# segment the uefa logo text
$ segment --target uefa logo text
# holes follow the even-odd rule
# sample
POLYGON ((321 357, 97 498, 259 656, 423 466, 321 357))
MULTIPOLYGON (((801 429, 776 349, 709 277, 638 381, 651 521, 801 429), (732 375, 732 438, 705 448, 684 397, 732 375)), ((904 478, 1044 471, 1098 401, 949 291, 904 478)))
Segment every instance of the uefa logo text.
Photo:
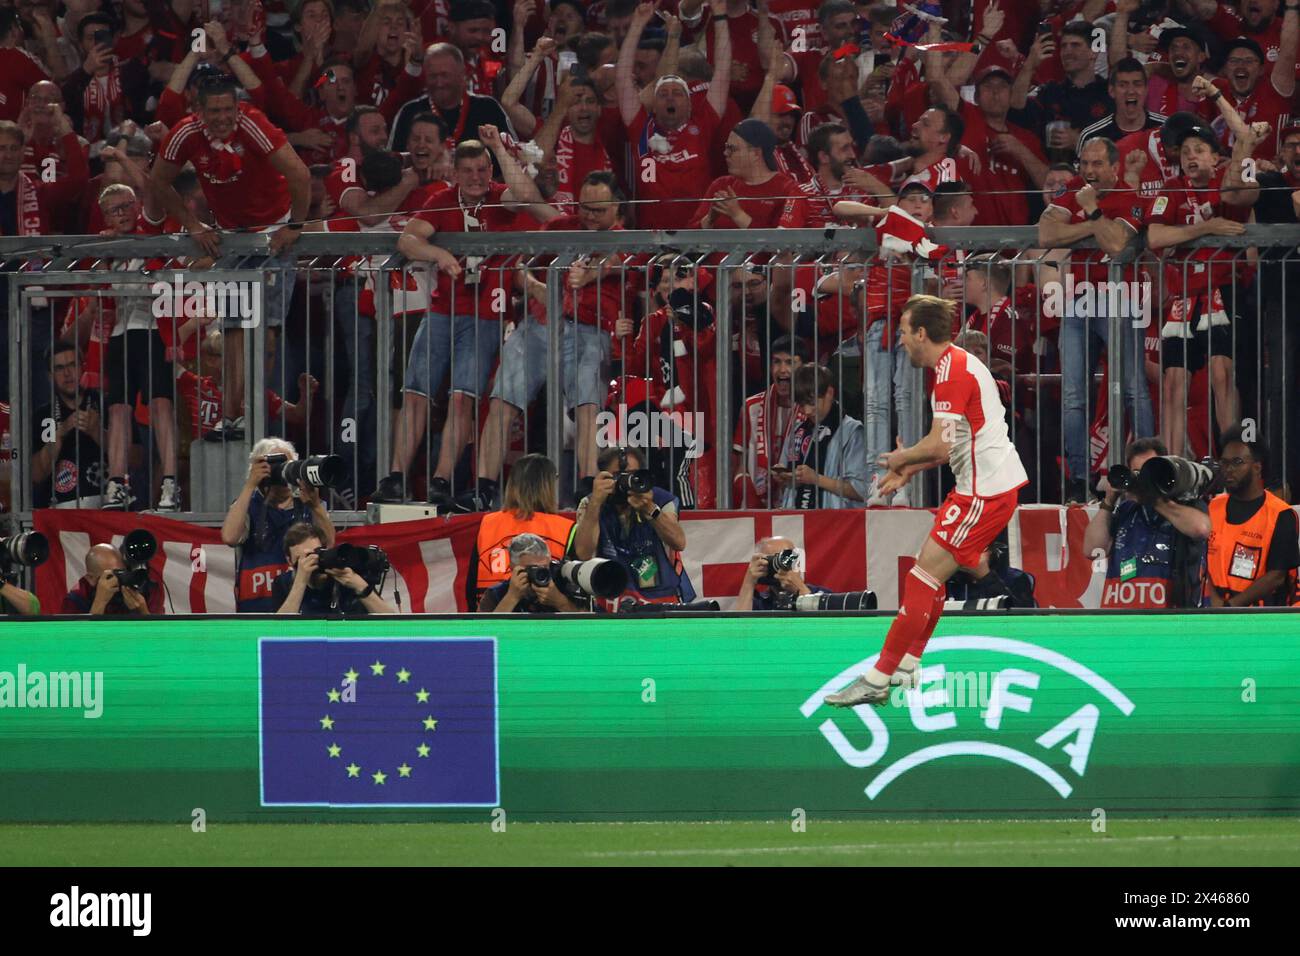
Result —
POLYGON ((1118 316, 1131 320, 1133 328, 1147 328, 1151 323, 1152 296, 1151 283, 1146 281, 1076 281, 1073 275, 1067 275, 1064 281, 1051 281, 1043 284, 1044 301, 1043 308, 1046 313, 1064 318, 1107 318, 1118 316))
POLYGON ((171 281, 161 280, 154 282, 150 287, 153 298, 152 313, 155 318, 200 318, 237 319, 240 328, 255 328, 262 322, 263 292, 261 281, 224 281, 187 279, 183 272, 173 272, 171 281))
POLYGON ((620 404, 615 411, 602 411, 596 415, 596 441, 598 448, 623 447, 669 449, 682 449, 686 459, 702 458, 704 451, 704 412, 696 412, 643 410, 639 408, 629 410, 625 404, 620 404))

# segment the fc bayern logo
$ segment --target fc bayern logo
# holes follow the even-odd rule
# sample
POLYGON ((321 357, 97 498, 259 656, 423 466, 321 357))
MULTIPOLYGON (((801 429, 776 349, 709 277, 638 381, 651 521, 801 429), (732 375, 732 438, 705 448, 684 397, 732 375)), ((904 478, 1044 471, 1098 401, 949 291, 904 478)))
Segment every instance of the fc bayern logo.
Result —
POLYGON ((78 472, 76 463, 70 460, 64 459, 59 461, 55 473, 55 480, 54 487, 57 494, 65 494, 74 490, 77 485, 78 472))

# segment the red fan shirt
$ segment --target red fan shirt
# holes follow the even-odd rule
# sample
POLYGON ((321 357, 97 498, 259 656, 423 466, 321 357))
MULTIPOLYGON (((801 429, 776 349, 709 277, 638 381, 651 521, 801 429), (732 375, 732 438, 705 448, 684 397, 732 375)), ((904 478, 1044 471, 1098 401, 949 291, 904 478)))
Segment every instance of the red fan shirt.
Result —
POLYGON ((290 209, 290 196, 286 181, 270 161, 271 154, 288 143, 285 134, 255 108, 240 103, 240 115, 234 132, 228 141, 219 144, 212 140, 203 121, 197 114, 189 116, 173 129, 163 144, 160 154, 164 160, 177 166, 193 161, 205 198, 222 228, 263 228, 288 221, 290 209))

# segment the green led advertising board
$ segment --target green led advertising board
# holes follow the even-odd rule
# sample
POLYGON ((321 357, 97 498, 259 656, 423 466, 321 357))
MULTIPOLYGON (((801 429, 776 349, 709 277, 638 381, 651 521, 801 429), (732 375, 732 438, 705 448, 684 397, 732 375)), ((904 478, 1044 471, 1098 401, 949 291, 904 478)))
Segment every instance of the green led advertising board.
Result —
POLYGON ((1063 615, 946 617, 925 653, 926 685, 880 709, 832 710, 820 700, 870 664, 889 624, 888 616, 706 616, 676 619, 395 618, 379 621, 320 621, 263 617, 0 623, 0 821, 188 820, 200 806, 211 820, 483 819, 496 803, 518 820, 780 819, 797 808, 819 817, 1086 816, 1095 808, 1122 814, 1294 813, 1300 809, 1300 617, 1283 612, 1236 615, 1063 615), (428 759, 372 772, 362 759, 329 761, 335 726, 373 733, 364 743, 383 743, 388 724, 352 719, 384 693, 418 694, 398 676, 428 651, 414 680, 438 688, 416 703, 428 759), (311 664, 280 664, 282 685, 300 690, 312 726, 292 725, 287 739, 303 756, 279 755, 270 744, 281 713, 263 667, 267 647, 290 639, 314 639, 320 651, 311 664), (460 638, 481 651, 478 696, 460 700, 456 659, 436 656, 460 638), (391 796, 407 779, 440 784, 410 803, 391 796), (457 788, 461 757, 474 760, 474 783, 457 788), (271 780, 288 781, 287 798, 271 799, 271 780), (298 772, 320 786, 294 789, 298 772))

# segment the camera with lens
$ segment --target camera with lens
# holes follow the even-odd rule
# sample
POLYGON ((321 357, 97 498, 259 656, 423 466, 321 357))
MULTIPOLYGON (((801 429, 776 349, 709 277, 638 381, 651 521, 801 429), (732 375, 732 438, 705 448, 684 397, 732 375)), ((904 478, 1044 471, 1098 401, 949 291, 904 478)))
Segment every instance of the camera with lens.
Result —
POLYGON ((585 561, 575 560, 551 561, 549 565, 528 567, 527 572, 530 583, 538 587, 544 587, 553 583, 572 599, 585 600, 593 597, 614 598, 623 594, 628 584, 627 568, 615 561, 601 558, 593 558, 585 561))
POLYGON ((794 570, 797 564, 798 554, 797 549, 784 549, 778 553, 766 555, 766 559, 768 575, 774 576, 778 573, 794 570))
POLYGON ((296 486, 300 481, 317 488, 337 488, 347 480, 347 469, 342 457, 337 455, 314 455, 304 459, 292 460, 285 454, 276 454, 265 457, 271 471, 266 483, 271 486, 296 486))
POLYGON ((343 542, 332 548, 321 548, 314 550, 318 557, 318 569, 322 572, 333 569, 351 569, 369 583, 373 583, 390 569, 391 565, 385 552, 376 545, 362 546, 343 542))
POLYGON ((620 449, 619 458, 619 472, 614 476, 615 486, 612 498, 617 503, 625 502, 629 493, 642 493, 649 492, 653 487, 653 473, 647 468, 633 469, 628 469, 628 457, 626 449, 620 449))
POLYGON ((30 531, 16 533, 7 537, 0 538, 0 578, 7 578, 15 574, 18 568, 38 566, 46 561, 49 555, 48 539, 39 532, 30 531))
POLYGON ((714 321, 713 309, 707 302, 698 300, 696 293, 689 289, 679 288, 671 292, 668 299, 668 307, 675 320, 696 329, 705 328, 712 325, 714 321))
POLYGON ((621 472, 615 479, 615 490, 625 496, 630 493, 643 493, 651 490, 653 483, 651 472, 647 469, 638 469, 634 470, 621 472))
POLYGON ((156 537, 146 529, 136 529, 126 535, 120 549, 127 568, 112 571, 121 587, 128 587, 142 592, 149 583, 149 563, 157 551, 158 543, 156 537))
POLYGON ((793 603, 793 610, 800 612, 817 611, 864 611, 877 609, 877 595, 871 590, 835 593, 814 593, 797 597, 793 603))
POLYGON ((1178 501, 1188 501, 1208 496, 1221 490, 1222 478, 1217 461, 1210 458, 1194 461, 1171 455, 1150 458, 1137 473, 1123 465, 1112 465, 1106 478, 1116 490, 1131 492, 1144 500, 1160 497, 1178 501))

